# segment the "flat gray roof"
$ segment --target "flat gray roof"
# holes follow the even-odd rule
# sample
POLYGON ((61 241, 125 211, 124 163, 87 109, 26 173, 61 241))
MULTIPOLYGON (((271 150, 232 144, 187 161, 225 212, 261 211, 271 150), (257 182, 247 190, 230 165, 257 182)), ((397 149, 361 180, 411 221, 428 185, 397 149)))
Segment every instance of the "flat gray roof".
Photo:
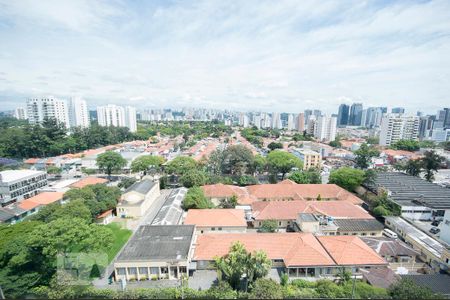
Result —
POLYGON ((380 231, 384 229, 384 225, 375 219, 334 219, 333 222, 337 227, 338 225, 338 231, 380 231))
POLYGON ((116 262, 135 261, 162 260, 187 260, 189 251, 194 232, 194 225, 142 225, 137 230, 118 257, 116 262))
POLYGON ((309 213, 300 213, 299 216, 302 221, 309 222, 313 222, 318 221, 316 217, 313 214, 309 213))
POLYGON ((173 190, 172 190, 168 197, 165 201, 159 212, 157 214, 152 222, 152 225, 175 225, 179 224, 181 218, 183 213, 182 205, 182 201, 183 201, 187 192, 187 188, 178 188, 173 190))
POLYGON ((155 184, 159 184, 149 179, 145 179, 141 181, 135 183, 126 190, 125 193, 129 192, 134 191, 141 194, 146 194, 152 189, 155 184))
POLYGON ((445 188, 433 183, 424 180, 418 177, 412 176, 397 172, 388 172, 384 173, 378 173, 377 177, 375 180, 375 188, 379 188, 382 187, 386 189, 390 192, 390 198, 400 205, 403 206, 423 206, 435 209, 450 209, 450 189, 445 188))

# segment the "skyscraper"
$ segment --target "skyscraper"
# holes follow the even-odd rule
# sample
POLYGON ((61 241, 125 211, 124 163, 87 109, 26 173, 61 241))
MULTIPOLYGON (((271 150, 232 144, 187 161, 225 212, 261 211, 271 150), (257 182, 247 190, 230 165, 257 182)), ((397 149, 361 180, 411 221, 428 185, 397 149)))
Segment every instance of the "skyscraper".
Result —
POLYGON ((339 107, 337 124, 339 125, 337 126, 343 126, 348 125, 349 117, 349 106, 345 104, 341 104, 339 107))
POLYGON ((287 125, 287 129, 290 130, 290 131, 295 129, 294 116, 293 114, 289 114, 288 117, 287 125))
POLYGON ((73 127, 83 127, 85 128, 90 126, 90 122, 88 110, 86 101, 80 98, 71 98, 69 106, 69 114, 70 126, 73 127))
POLYGON ((53 118, 57 120, 58 123, 63 124, 68 128, 70 127, 69 112, 67 104, 65 100, 57 99, 53 97, 48 97, 46 98, 33 98, 27 100, 27 111, 28 117, 30 124, 37 124, 42 123, 45 119, 49 119, 53 118))
POLYGON ((28 119, 27 111, 26 109, 22 107, 17 107, 14 112, 14 116, 16 119, 23 120, 28 119))
POLYGON ((442 128, 446 129, 449 128, 450 128, 450 108, 443 108, 443 109, 438 111, 437 117, 437 121, 442 122, 442 128))
POLYGON ((299 132, 303 132, 305 129, 305 118, 304 113, 299 113, 297 119, 297 129, 299 132))
POLYGON ((309 118, 312 114, 312 110, 306 109, 308 110, 304 110, 304 114, 305 122, 308 122, 309 118))
POLYGON ((389 146, 399 140, 405 139, 408 140, 416 140, 419 135, 419 125, 420 121, 418 116, 408 116, 396 114, 389 114, 383 117, 381 125, 380 138, 380 146, 389 146))
POLYGON ((275 129, 281 129, 282 127, 282 125, 280 115, 279 113, 272 113, 272 128, 275 129))
POLYGON ((97 114, 98 124, 101 126, 106 126, 125 127, 125 110, 123 107, 115 105, 109 104, 109 105, 97 107, 97 114))
POLYGON ((314 136, 318 139, 322 141, 334 141, 336 137, 336 132, 337 118, 333 116, 333 117, 322 116, 318 118, 315 124, 314 132, 314 136))
POLYGON ((396 114, 403 114, 405 113, 405 109, 401 107, 394 107, 396 108, 392 108, 391 113, 396 114))
POLYGON ((361 122, 363 106, 362 103, 353 103, 351 106, 350 110, 349 119, 349 125, 357 126, 361 126, 361 122))
MULTIPOLYGON (((137 130, 136 110, 135 108, 130 106, 126 106, 125 109, 125 126, 129 128, 130 132, 136 132, 137 130)), ((172 115, 170 112, 170 116, 174 117, 172 115)))

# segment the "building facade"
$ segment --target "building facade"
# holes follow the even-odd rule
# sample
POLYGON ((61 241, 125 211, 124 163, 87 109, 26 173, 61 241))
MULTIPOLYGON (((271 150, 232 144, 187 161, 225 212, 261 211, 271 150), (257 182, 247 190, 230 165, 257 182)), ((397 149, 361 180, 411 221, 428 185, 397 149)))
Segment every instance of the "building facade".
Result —
POLYGON ((18 202, 36 195, 38 193, 38 189, 47 186, 47 176, 46 172, 41 171, 25 170, 8 170, 0 172, 0 205, 5 206, 13 203, 18 202))
POLYGON ((90 126, 90 121, 89 114, 86 101, 80 98, 71 98, 69 111, 70 125, 72 127, 81 127, 86 128, 90 126))
POLYGON ((30 124, 38 124, 42 123, 46 119, 56 119, 58 123, 63 124, 68 128, 70 126, 69 111, 67 103, 65 100, 57 99, 53 97, 49 97, 45 98, 32 98, 27 100, 27 113, 30 124))
POLYGON ((381 124, 380 139, 380 146, 389 146, 402 139, 409 140, 417 140, 419 135, 419 128, 420 118, 416 116, 409 116, 390 114, 383 117, 381 124))
POLYGON ((314 136, 321 141, 334 141, 336 137, 336 129, 337 119, 338 118, 334 117, 320 116, 322 117, 317 118, 315 125, 314 132, 314 136))

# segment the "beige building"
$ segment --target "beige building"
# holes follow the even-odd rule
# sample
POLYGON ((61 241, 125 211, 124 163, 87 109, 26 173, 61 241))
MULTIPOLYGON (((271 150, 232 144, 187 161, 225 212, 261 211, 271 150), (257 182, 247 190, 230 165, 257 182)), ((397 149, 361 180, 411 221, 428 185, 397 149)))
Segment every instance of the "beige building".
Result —
POLYGON ((145 213, 160 194, 159 183, 158 181, 153 181, 149 179, 144 179, 143 181, 137 182, 127 189, 121 197, 119 204, 117 206, 117 216, 125 218, 138 218, 144 215, 145 213))
POLYGON ((321 154, 315 151, 308 149, 298 149, 300 150, 296 150, 294 154, 300 158, 303 162, 303 170, 307 170, 311 168, 320 169, 321 167, 321 163, 322 159, 321 154))
POLYGON ((136 232, 119 255, 114 264, 115 276, 116 281, 123 280, 129 281, 146 280, 169 279, 175 280, 189 274, 189 257, 190 259, 195 227, 192 225, 143 225, 138 228, 136 232))
POLYGON ((187 214, 183 224, 190 225, 196 225, 197 232, 201 234, 209 232, 216 232, 220 233, 223 232, 227 233, 234 232, 246 232, 247 228, 247 224, 244 210, 240 209, 190 209, 187 214))

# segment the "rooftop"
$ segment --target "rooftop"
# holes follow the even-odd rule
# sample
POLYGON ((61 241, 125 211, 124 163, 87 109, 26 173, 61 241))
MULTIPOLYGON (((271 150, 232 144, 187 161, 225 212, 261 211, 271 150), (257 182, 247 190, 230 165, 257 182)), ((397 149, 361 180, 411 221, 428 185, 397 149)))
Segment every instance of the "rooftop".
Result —
POLYGON ((355 231, 380 231, 384 229, 384 225, 377 220, 373 218, 371 219, 334 219, 333 222, 338 228, 338 232, 355 231))
POLYGON ((402 275, 403 278, 408 278, 413 280, 417 285, 430 288, 433 292, 442 294, 446 295, 450 295, 450 275, 446 274, 428 274, 424 275, 402 275))
POLYGON ((345 201, 260 201, 252 203, 253 217, 257 220, 273 219, 280 220, 293 220, 297 219, 299 213, 311 213, 329 216, 334 218, 367 219, 374 219, 371 215, 361 207, 345 201))
POLYGON ((424 180, 418 177, 408 175, 398 172, 388 172, 384 173, 378 173, 375 183, 375 188, 384 188, 390 192, 390 198, 392 199, 400 205, 405 206, 423 206, 438 209, 450 209, 450 189, 445 188, 433 183, 424 180))
POLYGON ((373 268, 369 270, 362 269, 361 271, 364 279, 366 279, 369 284, 373 286, 379 287, 387 289, 390 286, 395 283, 400 279, 400 276, 395 273, 392 269, 388 268, 373 268))
POLYGON ((387 256, 416 256, 420 255, 420 252, 407 245, 407 244, 397 239, 392 239, 384 237, 362 237, 362 240, 370 247, 380 255, 384 257, 387 256))
POLYGON ((363 264, 372 265, 384 265, 387 263, 357 237, 350 236, 344 237, 335 236, 323 237, 327 239, 322 240, 322 237, 317 237, 310 233, 208 233, 200 236, 197 239, 193 260, 212 260, 217 256, 223 256, 227 254, 231 245, 235 242, 239 241, 244 244, 245 248, 250 252, 262 250, 267 254, 270 259, 282 259, 287 267, 294 266, 331 266, 339 264, 350 265, 359 265, 363 264))
POLYGON ((181 208, 183 199, 184 199, 187 192, 187 188, 179 188, 172 190, 165 201, 163 205, 153 220, 151 225, 178 225, 183 213, 183 209, 181 208))
POLYGON ((146 194, 158 183, 153 181, 149 179, 144 179, 144 180, 137 182, 130 186, 125 192, 125 193, 132 192, 136 192, 144 195, 146 194))
POLYGON ((60 192, 42 192, 37 195, 19 202, 18 205, 19 207, 25 210, 30 210, 36 207, 43 205, 47 205, 53 203, 57 201, 62 200, 64 194, 60 192))
POLYGON ((94 177, 86 177, 72 184, 71 185, 72 188, 83 188, 89 185, 91 185, 107 183, 109 181, 106 179, 94 177))
POLYGON ((183 260, 187 259, 195 227, 192 225, 143 225, 138 228, 136 232, 119 255, 116 262, 152 260, 183 260))
POLYGON ((244 210, 240 209, 190 209, 187 214, 184 224, 195 225, 199 227, 228 226, 240 226, 247 227, 247 223, 245 218, 245 214, 244 210))
POLYGON ((0 172, 0 182, 8 183, 23 179, 26 179, 27 177, 31 177, 46 174, 44 171, 26 170, 6 170, 0 172))

